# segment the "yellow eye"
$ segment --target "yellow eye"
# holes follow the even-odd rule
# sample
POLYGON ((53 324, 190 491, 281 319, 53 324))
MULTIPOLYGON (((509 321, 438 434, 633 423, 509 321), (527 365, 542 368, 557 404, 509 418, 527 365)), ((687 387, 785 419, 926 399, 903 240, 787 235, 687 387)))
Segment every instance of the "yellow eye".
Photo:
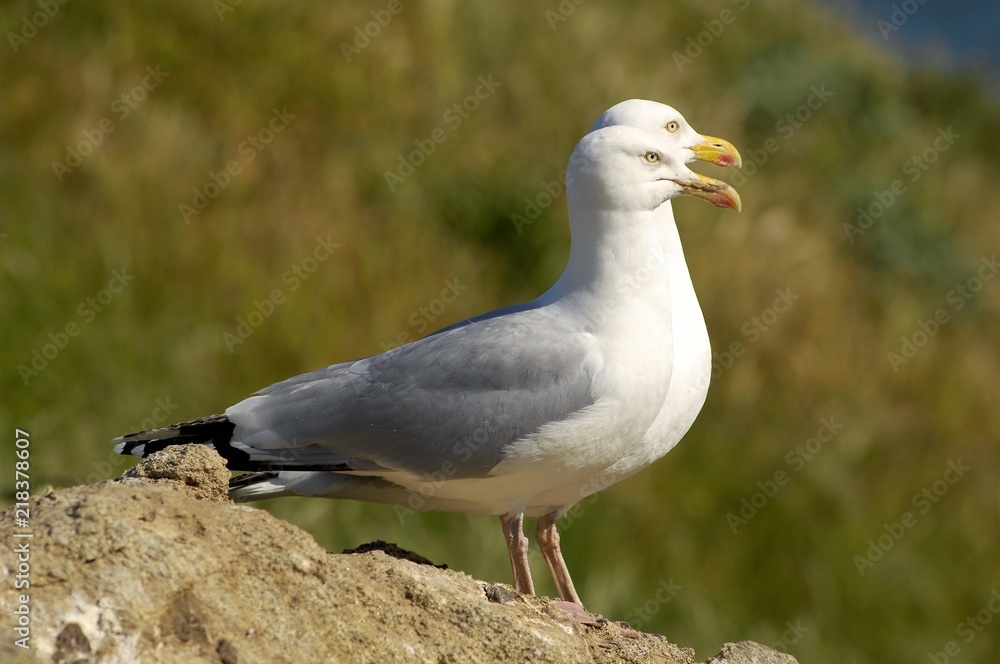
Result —
POLYGON ((644 158, 645 161, 650 164, 654 164, 660 161, 660 155, 653 151, 645 153, 644 158))
POLYGON ((678 121, 670 121, 665 125, 665 129, 670 133, 674 133, 678 131, 680 127, 678 121))

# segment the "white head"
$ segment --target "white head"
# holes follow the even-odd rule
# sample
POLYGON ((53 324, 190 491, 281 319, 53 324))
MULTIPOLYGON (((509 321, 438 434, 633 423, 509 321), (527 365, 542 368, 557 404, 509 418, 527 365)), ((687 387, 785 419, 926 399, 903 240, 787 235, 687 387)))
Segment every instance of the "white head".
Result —
POLYGON ((732 166, 741 167, 742 161, 738 151, 730 142, 713 136, 703 135, 695 131, 677 110, 667 105, 647 100, 632 99, 620 103, 610 108, 601 115, 591 128, 591 132, 610 126, 628 126, 666 136, 685 163, 696 159, 711 162, 724 167, 732 166))
POLYGON ((579 142, 570 159, 567 189, 570 205, 602 210, 631 211, 653 210, 672 198, 688 195, 707 200, 720 207, 741 209, 739 194, 726 183, 694 173, 684 164, 696 158, 734 165, 740 163, 739 153, 729 142, 696 133, 673 108, 653 102, 633 100, 619 104, 605 112, 587 135, 579 142))

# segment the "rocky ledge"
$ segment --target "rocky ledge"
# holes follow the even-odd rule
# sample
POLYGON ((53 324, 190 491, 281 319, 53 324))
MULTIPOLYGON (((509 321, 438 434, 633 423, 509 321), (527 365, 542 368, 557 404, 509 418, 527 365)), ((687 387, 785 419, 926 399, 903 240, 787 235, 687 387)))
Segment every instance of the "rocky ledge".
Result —
MULTIPOLYGON (((0 645, 0 659, 7 662, 221 662, 226 664, 292 662, 655 662, 695 664, 694 651, 587 613, 570 618, 565 608, 552 599, 518 595, 510 586, 479 581, 460 572, 440 567, 390 544, 377 542, 343 554, 328 554, 309 534, 256 508, 232 504, 225 495, 229 473, 216 453, 200 446, 185 446, 154 454, 114 482, 58 490, 30 500, 29 589, 15 590, 15 578, 23 561, 10 546, 0 551, 0 576, 4 576, 0 613, 17 621, 28 614, 27 650, 6 637, 0 645)), ((752 642, 728 643, 707 664, 793 664, 796 659, 752 642)), ((2 541, 16 542, 12 507, 0 522, 2 541)))

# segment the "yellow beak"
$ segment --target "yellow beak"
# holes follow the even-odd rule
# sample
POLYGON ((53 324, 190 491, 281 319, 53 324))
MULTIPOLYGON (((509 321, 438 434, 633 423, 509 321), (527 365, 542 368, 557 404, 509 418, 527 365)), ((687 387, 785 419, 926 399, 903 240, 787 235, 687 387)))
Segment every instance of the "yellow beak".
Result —
POLYGON ((710 162, 723 167, 734 166, 741 169, 742 164, 741 156, 733 144, 723 139, 706 135, 702 135, 703 142, 695 145, 692 149, 697 159, 710 162))
MULTIPOLYGON (((713 178, 696 174, 696 179, 672 180, 681 187, 686 195, 706 200, 719 207, 741 211, 742 203, 739 194, 729 184, 713 178)), ((696 159, 713 163, 725 167, 734 166, 738 168, 742 167, 742 157, 732 143, 717 137, 701 135, 702 141, 691 148, 696 159)))
POLYGON ((680 186, 686 195, 706 200, 719 207, 741 211, 742 203, 739 195, 733 187, 726 183, 713 178, 696 174, 696 179, 678 180, 671 180, 680 186))

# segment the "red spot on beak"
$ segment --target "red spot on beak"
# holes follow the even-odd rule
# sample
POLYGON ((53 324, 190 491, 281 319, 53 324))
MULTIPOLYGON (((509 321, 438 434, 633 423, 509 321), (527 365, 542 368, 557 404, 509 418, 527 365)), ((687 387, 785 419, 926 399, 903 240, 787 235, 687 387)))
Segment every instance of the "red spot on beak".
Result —
POLYGON ((737 205, 735 201, 727 196, 720 194, 713 194, 710 200, 714 205, 721 208, 736 209, 737 205))

